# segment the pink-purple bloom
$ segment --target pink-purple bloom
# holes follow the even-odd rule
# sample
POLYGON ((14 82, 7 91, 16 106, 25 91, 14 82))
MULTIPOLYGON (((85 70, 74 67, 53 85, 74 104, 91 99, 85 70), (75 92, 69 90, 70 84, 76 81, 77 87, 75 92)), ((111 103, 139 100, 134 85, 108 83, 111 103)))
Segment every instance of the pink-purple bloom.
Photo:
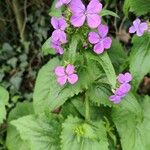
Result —
POLYGON ((97 28, 99 24, 100 26, 101 20, 101 18, 99 14, 100 13, 102 9, 102 4, 98 1, 100 0, 91 0, 87 7, 86 8, 84 4, 83 4, 81 0, 72 0, 69 5, 70 9, 72 13, 71 22, 72 25, 76 27, 81 27, 84 23, 86 19, 87 21, 87 23, 90 28, 97 28))
POLYGON ((51 18, 51 23, 54 29, 55 29, 52 34, 52 37, 51 37, 53 41, 55 40, 56 41, 60 41, 62 43, 66 43, 67 42, 66 33, 64 32, 65 28, 66 30, 67 24, 64 18, 62 17, 58 18, 54 17, 51 18))
POLYGON ((114 95, 110 96, 109 99, 111 101, 116 104, 121 102, 122 98, 126 96, 127 94, 131 89, 131 85, 128 83, 132 80, 132 76, 131 74, 127 72, 128 73, 123 74, 119 74, 117 78, 119 84, 120 84, 118 88, 114 91, 114 95))
POLYGON ((70 3, 72 1, 70 0, 57 0, 55 7, 58 8, 62 6, 62 5, 66 5, 70 3))
POLYGON ((78 76, 75 72, 75 68, 74 65, 68 64, 66 68, 65 68, 62 66, 57 66, 55 69, 55 73, 57 77, 57 82, 62 86, 66 84, 68 82, 71 84, 75 84, 78 80, 78 76))
POLYGON ((88 39, 91 44, 94 44, 94 48, 93 51, 98 54, 99 54, 103 53, 105 49, 109 49, 110 48, 112 43, 112 39, 111 38, 107 36, 108 32, 108 26, 104 25, 102 25, 102 24, 98 26, 98 33, 96 32, 90 32, 88 36, 88 39))
POLYGON ((142 36, 147 29, 148 31, 148 24, 145 22, 141 22, 141 21, 138 17, 134 22, 133 20, 133 24, 129 29, 129 33, 135 33, 136 31, 137 36, 142 36))

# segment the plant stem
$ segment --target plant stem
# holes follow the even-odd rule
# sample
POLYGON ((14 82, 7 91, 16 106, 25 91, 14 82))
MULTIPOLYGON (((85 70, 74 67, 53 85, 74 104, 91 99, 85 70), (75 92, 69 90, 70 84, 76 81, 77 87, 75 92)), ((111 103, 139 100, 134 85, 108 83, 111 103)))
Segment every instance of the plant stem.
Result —
POLYGON ((85 94, 85 118, 88 122, 90 119, 90 109, 88 108, 90 108, 89 104, 89 100, 87 94, 85 94))

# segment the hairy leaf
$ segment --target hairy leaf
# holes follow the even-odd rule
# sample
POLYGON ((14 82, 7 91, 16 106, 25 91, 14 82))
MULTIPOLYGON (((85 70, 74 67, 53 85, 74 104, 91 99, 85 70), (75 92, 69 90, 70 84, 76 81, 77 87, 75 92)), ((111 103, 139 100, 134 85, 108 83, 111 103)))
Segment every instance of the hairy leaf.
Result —
POLYGON ((139 84, 145 75, 150 72, 150 58, 149 60, 150 56, 150 34, 148 33, 149 34, 145 34, 141 37, 134 36, 133 41, 132 39, 133 46, 131 50, 130 61, 130 70, 132 74, 133 78, 133 84, 135 88, 135 91, 139 85, 139 84))
POLYGON ((55 117, 55 119, 47 115, 43 114, 42 114, 39 116, 31 115, 20 118, 17 120, 12 121, 11 124, 12 124, 16 127, 20 134, 21 138, 29 143, 29 146, 31 150, 60 150, 59 137, 61 128, 61 124, 55 117))
POLYGON ((100 121, 98 122, 94 122, 90 124, 86 123, 82 120, 76 117, 77 118, 74 118, 70 116, 63 124, 63 130, 61 134, 61 136, 62 150, 71 150, 69 149, 76 150, 94 150, 99 149, 104 150, 108 150, 108 146, 106 130, 103 124, 104 123, 100 121))
POLYGON ((16 107, 10 112, 8 119, 8 125, 7 132, 6 145, 9 150, 30 150, 30 147, 29 149, 27 141, 22 140, 19 133, 14 126, 10 124, 10 121, 15 120, 21 117, 31 114, 33 114, 33 108, 32 103, 26 102, 22 102, 24 103, 18 103, 16 107))

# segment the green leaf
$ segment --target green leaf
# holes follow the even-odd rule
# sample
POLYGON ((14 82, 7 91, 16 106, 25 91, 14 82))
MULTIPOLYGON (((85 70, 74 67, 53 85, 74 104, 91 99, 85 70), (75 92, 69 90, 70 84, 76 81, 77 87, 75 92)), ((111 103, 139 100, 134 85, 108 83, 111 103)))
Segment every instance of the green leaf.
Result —
POLYGON ((132 82, 135 88, 134 87, 135 91, 138 87, 141 81, 146 74, 150 72, 150 59, 149 61, 150 55, 150 34, 148 33, 149 34, 145 34, 141 37, 134 36, 132 41, 133 45, 132 50, 131 48, 130 61, 130 71, 133 77, 133 82, 132 82))
POLYGON ((31 115, 20 118, 17 120, 11 122, 17 129, 19 131, 21 138, 29 143, 29 146, 31 150, 60 150, 60 146, 59 141, 60 141, 59 137, 61 129, 61 124, 55 117, 55 119, 50 116, 43 114, 42 114, 39 116, 31 115))
POLYGON ((111 47, 108 51, 108 53, 113 64, 115 69, 117 72, 118 73, 120 73, 124 68, 122 70, 122 66, 123 64, 127 64, 126 60, 127 61, 128 59, 127 54, 124 49, 122 45, 121 44, 118 39, 116 39, 112 38, 112 43, 111 47), (117 60, 116 58, 117 55, 117 60))
POLYGON ((49 55, 49 54, 53 55, 57 53, 55 51, 52 47, 51 49, 51 38, 50 38, 48 39, 47 39, 45 43, 44 43, 42 47, 42 51, 44 55, 49 55))
POLYGON ((61 134, 61 142, 62 144, 61 149, 64 150, 98 150, 96 149, 104 150, 108 150, 108 146, 106 130, 104 126, 102 121, 97 122, 93 122, 90 124, 86 123, 82 120, 76 117, 77 118, 74 118, 70 116, 63 124, 63 126, 62 124, 63 130, 61 134))
POLYGON ((77 48, 80 38, 80 36, 76 34, 71 38, 71 42, 70 43, 68 52, 66 53, 67 55, 67 60, 72 64, 74 64, 75 61, 77 56, 76 57, 77 52, 77 48))
POLYGON ((109 15, 112 16, 119 18, 119 16, 115 13, 114 12, 109 10, 103 9, 100 14, 101 17, 109 15))
POLYGON ((104 53, 100 55, 97 55, 89 53, 87 53, 87 59, 91 60, 95 60, 95 61, 99 62, 99 63, 103 68, 103 69, 105 72, 110 84, 112 87, 113 88, 117 87, 116 86, 116 76, 114 68, 108 55, 107 52, 104 53))
POLYGON ((143 119, 142 110, 139 104, 136 99, 132 94, 128 94, 119 105, 118 107, 114 107, 113 110, 112 117, 115 124, 119 133, 121 139, 121 143, 123 150, 147 150, 149 149, 145 149, 145 144, 144 135, 143 130, 144 132, 143 119))
POLYGON ((93 84, 89 89, 87 92, 89 97, 90 101, 98 105, 98 107, 101 103, 102 104, 105 106, 109 106, 111 107, 112 105, 108 98, 111 94, 110 89, 111 88, 104 84, 97 85, 99 84, 93 84))
POLYGON ((30 115, 28 114, 33 114, 33 107, 32 103, 26 102, 21 102, 23 103, 18 103, 16 107, 9 113, 8 121, 7 134, 6 141, 6 145, 9 150, 30 150, 30 147, 29 149, 27 141, 22 140, 19 133, 14 126, 10 124, 10 121, 17 119, 23 116, 30 115))
POLYGON ((49 11, 49 15, 52 16, 58 17, 62 16, 62 7, 57 9, 55 6, 55 5, 57 1, 58 0, 54 0, 54 2, 53 2, 51 7, 49 11))
POLYGON ((131 10, 133 12, 138 16, 145 15, 150 12, 150 0, 130 0, 131 10))
POLYGON ((123 7, 123 11, 126 17, 127 17, 129 12, 130 6, 130 4, 131 0, 125 0, 123 7))
POLYGON ((4 89, 1 85, 0 87, 0 124, 3 123, 3 120, 6 119, 6 108, 5 108, 8 104, 9 96, 8 91, 7 93, 6 89, 4 89))
POLYGON ((88 87, 91 83, 93 81, 87 73, 87 71, 85 68, 81 69, 79 69, 77 73, 78 73, 79 79, 77 83, 75 85, 67 84, 64 86, 63 87, 58 84, 56 80, 56 77, 54 73, 54 70, 56 66, 60 66, 61 64, 57 57, 51 60, 44 66, 42 68, 39 72, 37 79, 33 96, 34 104, 34 108, 36 113, 41 113, 45 111, 45 110, 49 110, 52 111, 62 105, 67 100, 75 95, 77 95, 81 92, 86 89, 88 89, 88 87))

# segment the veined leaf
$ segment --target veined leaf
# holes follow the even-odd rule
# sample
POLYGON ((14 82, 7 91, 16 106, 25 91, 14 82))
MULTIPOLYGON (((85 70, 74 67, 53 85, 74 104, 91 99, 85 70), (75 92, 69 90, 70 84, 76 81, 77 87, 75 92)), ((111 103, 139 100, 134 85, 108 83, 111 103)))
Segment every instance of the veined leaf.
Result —
POLYGON ((91 80, 91 77, 88 75, 87 70, 86 68, 80 69, 79 69, 77 73, 79 77, 79 78, 78 82, 74 85, 72 85, 68 84, 62 87, 57 83, 56 78, 54 71, 55 67, 61 65, 60 60, 59 62, 58 58, 55 58, 51 60, 44 66, 42 68, 39 72, 36 83, 33 97, 34 101, 34 108, 36 113, 41 113, 45 111, 45 110, 49 110, 52 111, 58 107, 59 107, 67 100, 75 95, 77 95, 84 90, 88 88, 89 85, 94 79, 91 80))
POLYGON ((96 122, 94 122, 90 124, 86 123, 82 120, 76 117, 77 118, 74 118, 70 116, 63 124, 62 126, 63 128, 61 135, 61 141, 62 147, 61 145, 62 150, 98 150, 96 149, 104 150, 108 150, 108 144, 106 130, 104 126, 102 121, 96 122))
POLYGON ((144 136, 145 136, 143 132, 144 131, 143 120, 142 110, 136 99, 132 94, 128 94, 121 103, 118 107, 114 107, 113 110, 113 115, 112 113, 113 120, 116 126, 119 133, 121 139, 121 143, 123 150, 147 150, 149 149, 145 149, 145 141, 144 136))
POLYGON ((6 92, 6 88, 5 90, 1 85, 0 87, 0 124, 4 122, 3 121, 6 117, 6 107, 5 109, 6 105, 8 105, 9 95, 7 91, 6 92))
POLYGON ((95 60, 95 61, 99 62, 105 72, 111 86, 114 88, 116 87, 116 76, 114 68, 108 55, 107 52, 104 53, 100 55, 96 55, 94 53, 93 55, 89 53, 87 53, 87 59, 95 60))
POLYGON ((130 70, 132 74, 133 78, 133 82, 132 82, 135 88, 135 90, 137 89, 141 81, 146 74, 150 72, 150 34, 148 33, 146 34, 145 34, 141 37, 134 36, 132 41, 133 45, 132 50, 131 48, 130 61, 130 70))
POLYGON ((28 142, 31 150, 60 150, 60 143, 59 145, 60 140, 59 137, 61 129, 61 124, 58 120, 44 114, 40 114, 40 116, 30 115, 20 118, 11 122, 11 124, 15 126, 19 132, 22 139, 28 142))
POLYGON ((8 122, 7 132, 6 145, 9 150, 30 150, 30 147, 29 149, 27 141, 22 140, 19 133, 16 128, 12 125, 11 126, 10 121, 14 120, 27 115, 32 114, 33 114, 33 107, 32 103, 26 102, 22 102, 24 103, 18 103, 16 107, 9 113, 8 122))

